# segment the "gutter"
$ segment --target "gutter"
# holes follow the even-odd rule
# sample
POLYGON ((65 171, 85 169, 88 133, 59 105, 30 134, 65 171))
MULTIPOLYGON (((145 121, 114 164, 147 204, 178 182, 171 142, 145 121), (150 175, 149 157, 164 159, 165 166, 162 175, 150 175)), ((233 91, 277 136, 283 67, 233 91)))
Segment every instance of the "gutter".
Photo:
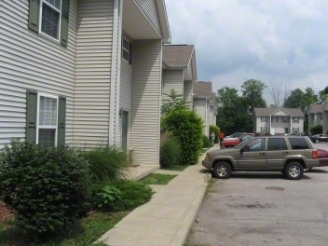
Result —
POLYGON ((115 133, 115 126, 114 122, 115 112, 115 93, 116 95, 115 86, 116 82, 117 60, 117 48, 118 36, 117 34, 118 28, 117 24, 118 20, 118 13, 119 1, 121 0, 114 0, 114 12, 113 27, 112 44, 112 48, 111 71, 110 92, 110 97, 109 114, 109 118, 108 139, 108 144, 110 145, 114 145, 115 143, 114 137, 115 133))

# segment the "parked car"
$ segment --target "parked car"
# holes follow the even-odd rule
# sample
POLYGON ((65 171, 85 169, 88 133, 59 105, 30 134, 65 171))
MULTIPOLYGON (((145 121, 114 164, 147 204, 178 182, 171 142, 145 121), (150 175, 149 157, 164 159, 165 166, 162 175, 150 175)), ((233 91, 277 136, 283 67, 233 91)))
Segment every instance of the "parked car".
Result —
POLYGON ((246 132, 236 132, 231 135, 224 137, 227 138, 237 138, 241 136, 241 135, 245 133, 246 132))
POLYGON ((241 135, 240 133, 238 137, 224 138, 221 145, 222 148, 231 148, 235 146, 248 139, 249 138, 254 137, 254 133, 242 133, 241 135))
POLYGON ((212 171, 214 177, 221 179, 226 179, 230 177, 232 171, 280 171, 290 179, 297 180, 303 177, 304 169, 328 165, 328 160, 319 160, 319 154, 323 157, 325 153, 317 150, 311 141, 307 136, 260 136, 262 137, 250 138, 241 143, 233 148, 225 149, 218 149, 207 152, 205 159, 202 161, 202 165, 206 168, 212 171))
POLYGON ((313 143, 326 142, 328 141, 328 135, 326 134, 318 134, 310 136, 309 137, 313 143))

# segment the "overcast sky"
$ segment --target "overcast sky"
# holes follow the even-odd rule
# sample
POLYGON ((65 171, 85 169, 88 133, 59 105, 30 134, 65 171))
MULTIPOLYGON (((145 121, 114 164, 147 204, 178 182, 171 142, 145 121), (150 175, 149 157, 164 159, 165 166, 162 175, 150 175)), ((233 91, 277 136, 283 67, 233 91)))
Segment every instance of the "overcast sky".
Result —
MULTIPOLYGON (((231 86, 240 89, 241 84, 246 80, 252 78, 268 83, 272 80, 290 83, 291 89, 311 87, 317 92, 328 85, 328 0, 267 0, 263 1, 257 0, 166 0, 166 4, 173 43, 195 44, 198 70, 198 80, 212 81, 215 91, 224 86, 231 86)), ((264 96, 268 103, 273 103, 267 90, 264 96)))

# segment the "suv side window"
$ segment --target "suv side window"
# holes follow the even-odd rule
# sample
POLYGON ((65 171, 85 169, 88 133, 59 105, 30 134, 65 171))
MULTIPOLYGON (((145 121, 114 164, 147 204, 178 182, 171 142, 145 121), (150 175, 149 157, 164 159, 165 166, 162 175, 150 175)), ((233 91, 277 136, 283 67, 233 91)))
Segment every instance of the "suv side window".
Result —
POLYGON ((252 137, 251 135, 247 135, 243 136, 241 140, 242 142, 252 137))
POLYGON ((307 142, 305 138, 288 138, 290 144, 293 150, 308 149, 309 149, 309 147, 307 142))
POLYGON ((262 151, 264 150, 265 146, 265 139, 261 138, 257 139, 255 139, 246 144, 243 148, 245 152, 262 151))
POLYGON ((288 150, 287 144, 286 143, 285 138, 268 138, 268 146, 267 150, 269 151, 284 150, 288 150))

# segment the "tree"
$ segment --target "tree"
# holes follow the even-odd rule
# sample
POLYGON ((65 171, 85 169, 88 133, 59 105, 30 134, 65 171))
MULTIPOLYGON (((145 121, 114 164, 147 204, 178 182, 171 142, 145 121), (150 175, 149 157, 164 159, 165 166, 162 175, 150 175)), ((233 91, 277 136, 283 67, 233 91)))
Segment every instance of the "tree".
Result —
POLYGON ((253 127, 252 123, 252 116, 247 112, 248 106, 244 103, 244 99, 238 95, 238 90, 234 88, 228 87, 224 87, 219 89, 217 93, 218 106, 217 125, 221 127, 219 128, 226 133, 232 133, 238 131, 251 131, 253 127))
POLYGON ((244 101, 244 102, 248 107, 247 111, 248 109, 249 114, 252 114, 255 107, 267 107, 266 102, 262 97, 264 89, 267 88, 265 84, 259 80, 250 79, 250 80, 245 81, 241 87, 242 87, 242 93, 244 101))
POLYGON ((304 96, 302 101, 301 102, 301 109, 306 115, 308 110, 308 109, 311 104, 316 104, 320 101, 318 101, 318 96, 314 91, 312 88, 308 87, 305 90, 304 96))
POLYGON ((274 82, 272 79, 268 86, 269 94, 270 94, 272 98, 274 103, 274 107, 279 107, 283 105, 287 99, 290 93, 290 85, 286 83, 281 81, 279 82, 274 82), (281 102, 282 100, 282 104, 281 102))
POLYGON ((322 103, 326 101, 327 99, 328 101, 328 86, 326 86, 323 90, 319 91, 318 97, 319 103, 322 103))
POLYGON ((165 101, 162 106, 161 109, 162 114, 164 114, 169 112, 172 110, 186 109, 190 109, 189 105, 190 103, 185 100, 187 99, 184 99, 182 94, 177 94, 177 93, 173 88, 170 93, 163 93, 169 98, 162 101, 165 101))
POLYGON ((289 96, 285 102, 284 105, 285 108, 301 108, 301 102, 304 97, 304 92, 300 89, 294 89, 296 90, 292 90, 289 96))

